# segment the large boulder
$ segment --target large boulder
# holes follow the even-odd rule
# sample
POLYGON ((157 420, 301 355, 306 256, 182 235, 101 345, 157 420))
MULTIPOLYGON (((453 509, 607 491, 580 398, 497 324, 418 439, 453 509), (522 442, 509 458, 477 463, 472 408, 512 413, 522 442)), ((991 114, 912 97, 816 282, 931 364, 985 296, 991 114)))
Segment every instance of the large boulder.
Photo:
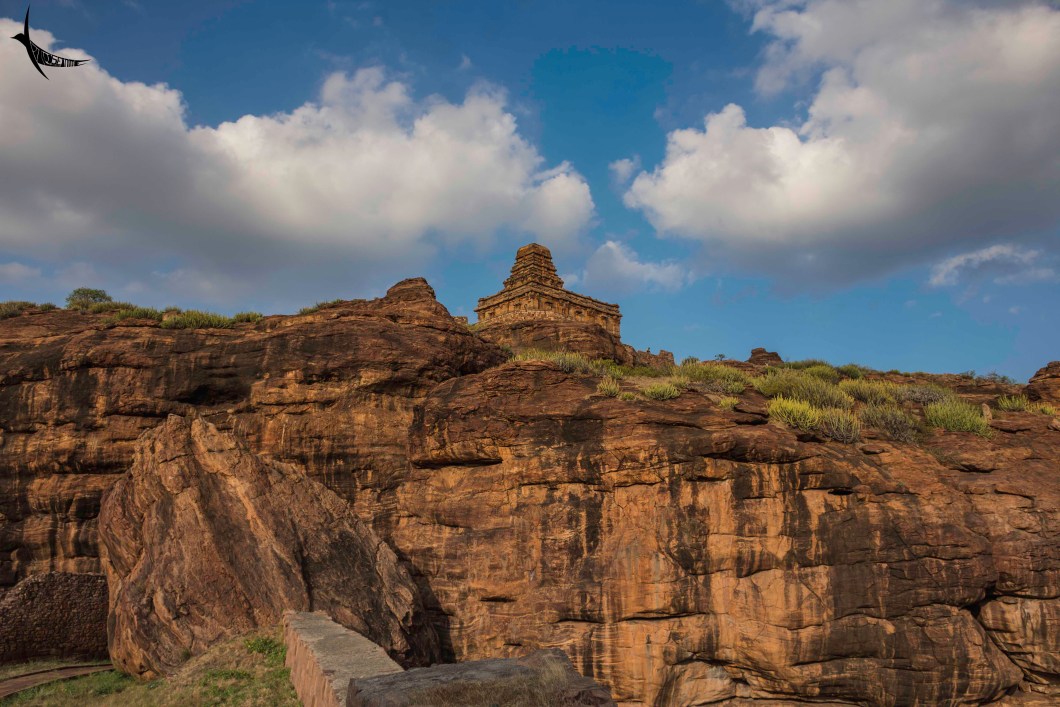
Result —
POLYGON ((187 658, 224 639, 279 621, 285 609, 324 611, 336 621, 367 636, 404 664, 422 664, 436 658, 435 636, 418 624, 421 609, 415 586, 393 552, 353 514, 345 501, 295 467, 255 456, 235 435, 220 432, 205 420, 172 416, 142 437, 131 469, 106 494, 100 516, 102 559, 110 591, 109 646, 112 659, 123 671, 147 676, 168 673, 187 658))
POLYGON ((1060 361, 1052 361, 1035 373, 1026 387, 1026 394, 1031 400, 1044 402, 1056 406, 1060 406, 1060 361))

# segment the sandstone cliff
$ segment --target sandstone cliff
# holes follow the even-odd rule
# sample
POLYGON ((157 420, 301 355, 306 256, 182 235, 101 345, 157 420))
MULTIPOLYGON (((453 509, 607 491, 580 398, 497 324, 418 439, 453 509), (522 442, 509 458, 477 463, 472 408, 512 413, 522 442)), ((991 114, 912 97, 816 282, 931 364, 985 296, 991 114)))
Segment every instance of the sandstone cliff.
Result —
MULTIPOLYGON (((983 704, 1015 689, 1057 690, 1060 636, 1060 433, 1047 415, 996 412, 991 440, 962 433, 934 433, 919 446, 870 439, 858 446, 828 442, 767 423, 762 397, 747 392, 733 411, 718 406, 716 396, 691 391, 667 402, 627 401, 596 395, 597 379, 540 362, 505 363, 501 350, 450 318, 423 281, 409 281, 378 301, 341 303, 306 316, 273 317, 231 330, 168 331, 150 327, 104 327, 103 318, 61 311, 0 321, 0 584, 50 570, 99 572, 98 498, 132 463, 135 439, 173 414, 197 415, 244 440, 254 454, 294 464, 344 498, 406 564, 447 658, 507 657, 542 647, 563 647, 581 673, 607 683, 619 703, 692 705, 712 700, 772 698, 875 704, 983 704)), ((960 392, 976 402, 987 402, 1000 388, 969 384, 960 392)), ((1049 376, 1039 376, 1027 393, 1046 399, 1049 376)))

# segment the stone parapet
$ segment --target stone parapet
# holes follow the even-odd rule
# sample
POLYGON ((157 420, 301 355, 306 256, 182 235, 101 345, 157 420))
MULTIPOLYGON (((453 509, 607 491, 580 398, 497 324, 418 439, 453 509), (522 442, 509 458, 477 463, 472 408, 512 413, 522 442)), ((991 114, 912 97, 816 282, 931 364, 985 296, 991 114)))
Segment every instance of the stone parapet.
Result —
POLYGON ((285 666, 291 669, 291 679, 297 695, 305 707, 344 707, 347 703, 347 693, 352 680, 402 672, 401 666, 391 659, 384 649, 360 634, 336 623, 322 613, 298 612, 288 611, 283 616, 284 640, 287 650, 285 666))
POLYGON ((0 663, 44 657, 69 658, 107 658, 107 585, 104 575, 50 572, 30 576, 5 593, 0 601, 0 663))

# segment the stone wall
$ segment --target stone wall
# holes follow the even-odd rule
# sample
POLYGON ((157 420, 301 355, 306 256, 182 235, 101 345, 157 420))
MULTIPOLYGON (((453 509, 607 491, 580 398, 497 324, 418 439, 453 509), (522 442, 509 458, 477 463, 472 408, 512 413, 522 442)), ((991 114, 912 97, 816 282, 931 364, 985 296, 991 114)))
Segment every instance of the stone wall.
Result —
POLYGON ((50 572, 31 576, 6 592, 0 601, 0 663, 20 661, 40 657, 107 658, 107 585, 103 575, 50 572))

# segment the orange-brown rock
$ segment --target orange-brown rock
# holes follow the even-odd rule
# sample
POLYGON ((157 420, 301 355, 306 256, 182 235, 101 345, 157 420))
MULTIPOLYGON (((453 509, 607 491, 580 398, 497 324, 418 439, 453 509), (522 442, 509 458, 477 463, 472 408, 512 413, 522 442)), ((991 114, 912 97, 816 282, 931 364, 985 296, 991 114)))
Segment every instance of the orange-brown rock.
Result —
MULTIPOLYGON (((422 282, 411 282, 377 301, 344 303, 306 316, 275 317, 231 330, 171 331, 148 327, 102 328, 102 318, 56 311, 0 321, 0 551, 5 583, 52 568, 98 572, 96 522, 99 495, 129 466, 136 436, 174 413, 196 413, 241 437, 256 454, 297 464, 346 499, 407 564, 449 659, 504 657, 543 647, 563 647, 581 673, 607 684, 620 704, 676 704, 760 698, 870 704, 975 704, 995 699, 1018 686, 1057 696, 1055 612, 1060 595, 1060 435, 1047 416, 995 411, 990 441, 964 434, 934 434, 921 446, 871 440, 863 446, 821 442, 766 423, 762 397, 747 392, 731 413, 696 391, 666 402, 626 401, 596 395, 597 380, 533 362, 506 363, 500 350, 451 319, 422 282)), ((962 378, 960 392, 978 404, 1022 388, 962 378)))
POLYGON ((762 347, 753 348, 747 362, 755 365, 764 366, 770 366, 779 365, 784 362, 778 353, 768 351, 762 347))
POLYGON ((291 465, 260 459, 234 437, 201 420, 172 416, 141 438, 131 469, 107 491, 98 521, 109 594, 108 643, 112 661, 126 672, 148 676, 168 673, 187 658, 222 640, 279 622, 285 610, 322 610, 339 623, 368 637, 407 664, 428 664, 437 657, 437 642, 431 631, 419 623, 422 612, 417 589, 391 549, 357 518, 344 500, 291 465))
POLYGON ((1038 371, 1030 380, 1026 388, 1026 395, 1033 401, 1041 401, 1056 406, 1060 406, 1060 361, 1053 361, 1038 371))
POLYGON ((634 365, 636 352, 597 324, 572 321, 530 320, 493 325, 480 331, 483 339, 518 351, 531 349, 548 350, 563 350, 582 354, 592 359, 605 358, 627 365, 634 365))

